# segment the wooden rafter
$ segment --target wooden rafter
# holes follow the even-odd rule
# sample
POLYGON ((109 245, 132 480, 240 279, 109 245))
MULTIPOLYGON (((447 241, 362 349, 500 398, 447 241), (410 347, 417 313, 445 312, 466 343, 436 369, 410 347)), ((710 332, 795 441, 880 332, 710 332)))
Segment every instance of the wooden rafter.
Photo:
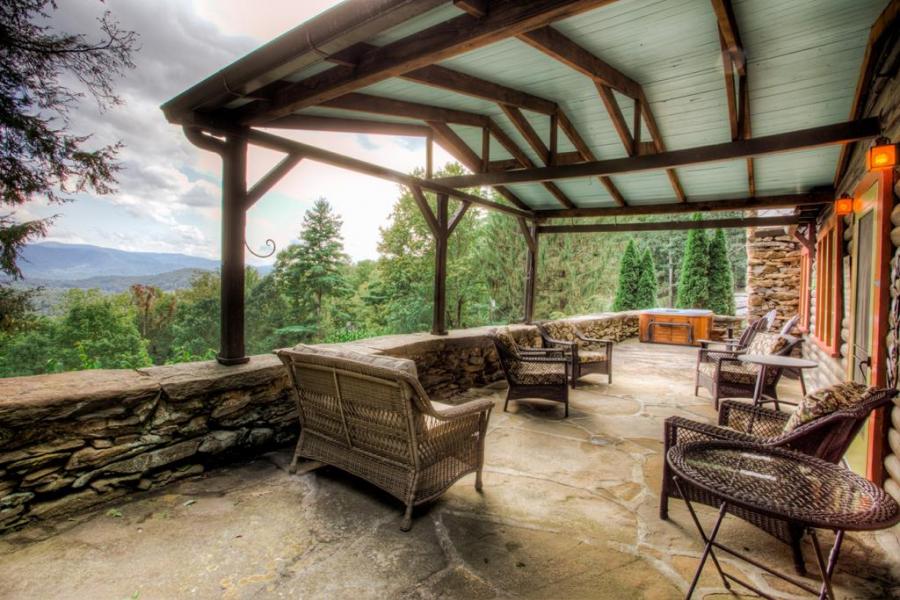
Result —
MULTIPOLYGON (((648 103, 643 89, 640 84, 553 28, 548 26, 519 35, 520 40, 549 56, 590 78, 595 84, 614 126, 622 141, 626 151, 630 156, 640 153, 639 125, 635 124, 634 133, 628 131, 628 127, 614 94, 613 89, 634 100, 641 109, 636 117, 636 121, 642 118, 652 139, 657 152, 665 152, 665 146, 662 137, 648 103)), ((686 201, 686 196, 675 171, 670 169, 667 174, 676 196, 680 202, 686 201)))
POLYGON ((306 159, 324 163, 395 182, 408 187, 417 186, 440 195, 444 194, 480 206, 519 217, 532 218, 533 212, 505 205, 446 186, 434 180, 425 180, 402 172, 306 144, 256 129, 249 129, 242 133, 245 139, 254 145, 282 152, 301 155, 306 159))
MULTIPOLYGON (((571 164, 575 162, 595 160, 596 158, 573 124, 555 102, 541 97, 439 65, 431 65, 401 75, 401 78, 424 85, 494 102, 501 106, 527 110, 551 116, 551 143, 555 140, 558 125, 577 149, 577 153, 554 154, 553 164, 571 164)), ((510 161, 497 161, 480 170, 502 170, 530 166, 525 156, 502 131, 495 127, 493 133, 515 158, 510 161)), ((361 55, 378 47, 371 44, 366 43, 356 45, 328 59, 339 64, 355 66, 361 55)), ((528 123, 524 122, 525 129, 517 122, 513 121, 539 155, 549 157, 552 147, 544 149, 543 143, 528 123)), ((602 178, 601 182, 618 205, 625 205, 624 198, 609 178, 602 178)), ((556 186, 550 186, 547 190, 565 204, 570 202, 556 186)))
POLYGON ((440 23, 364 54, 355 67, 337 66, 282 88, 243 113, 243 124, 260 124, 297 111, 305 107, 317 105, 395 76, 442 61, 457 55, 549 24, 557 20, 572 16, 608 3, 613 0, 533 0, 525 3, 515 0, 496 0, 491 2, 488 14, 481 18, 465 14, 440 23))
MULTIPOLYGON (((728 105, 730 131, 732 140, 747 139, 751 137, 751 122, 746 58, 731 0, 711 0, 718 24, 718 30, 723 63, 726 97, 728 105)), ((746 158, 748 189, 751 196, 756 195, 754 158, 746 158)))
MULTIPOLYGON (((540 157, 545 165, 549 164, 549 151, 518 108, 505 105, 501 105, 501 107, 526 140, 540 157)), ((492 119, 491 131, 500 144, 518 161, 520 166, 526 168, 534 168, 535 164, 531 160, 518 146, 492 119)), ((562 205, 567 208, 573 208, 576 206, 554 182, 542 182, 542 186, 562 205)))
POLYGON ((767 217, 733 218, 700 220, 628 223, 580 224, 572 225, 539 225, 537 229, 538 233, 546 234, 555 233, 588 233, 638 231, 660 231, 723 228, 740 228, 795 225, 801 221, 799 215, 783 215, 785 216, 767 217))
POLYGON ((459 110, 446 108, 360 93, 353 93, 322 103, 323 107, 345 110, 427 121, 437 121, 472 126, 482 128, 488 126, 489 118, 483 115, 459 110))
POLYGON ((832 188, 807 193, 710 200, 674 204, 663 199, 655 203, 608 208, 580 208, 572 210, 538 210, 535 214, 539 220, 558 218, 597 217, 611 217, 635 215, 654 215, 731 210, 747 210, 803 206, 824 205, 833 202, 834 192, 832 188))
MULTIPOLYGON (((481 166, 481 160, 477 155, 447 124, 440 122, 428 122, 438 140, 444 147, 447 152, 453 156, 471 171, 477 172, 481 166)), ((513 205, 523 210, 531 210, 531 208, 509 189, 503 186, 493 186, 494 190, 513 205)))
POLYGON ((267 128, 358 133, 388 135, 412 137, 427 137, 430 133, 430 129, 423 125, 354 119, 297 114, 285 117, 268 123, 267 128))
POLYGON ((543 181, 617 174, 653 170, 671 169, 675 167, 737 159, 844 143, 877 137, 881 133, 880 120, 876 117, 738 141, 646 155, 592 162, 503 172, 496 172, 439 179, 443 184, 461 188, 474 186, 543 181))

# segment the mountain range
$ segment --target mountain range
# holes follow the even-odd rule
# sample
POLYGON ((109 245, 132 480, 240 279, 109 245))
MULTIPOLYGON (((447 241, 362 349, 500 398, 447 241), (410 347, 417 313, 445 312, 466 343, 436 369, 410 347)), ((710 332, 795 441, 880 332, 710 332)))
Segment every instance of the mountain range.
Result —
MULTIPOLYGON (((67 244, 55 242, 43 242, 27 246, 21 254, 18 264, 25 278, 15 283, 17 287, 53 289, 98 289, 105 292, 123 292, 135 284, 151 285, 166 291, 187 288, 199 273, 218 270, 219 260, 174 253, 134 252, 84 244, 67 244)), ((263 275, 271 271, 272 266, 267 265, 254 267, 263 275)))

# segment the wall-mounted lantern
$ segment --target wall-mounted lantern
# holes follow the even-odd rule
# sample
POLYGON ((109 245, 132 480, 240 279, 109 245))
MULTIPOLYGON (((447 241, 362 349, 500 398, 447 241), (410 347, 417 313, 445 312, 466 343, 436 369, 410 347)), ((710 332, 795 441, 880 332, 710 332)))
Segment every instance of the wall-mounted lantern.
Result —
POLYGON ((868 171, 874 171, 891 168, 897 166, 897 144, 891 144, 887 138, 881 137, 877 139, 873 145, 866 153, 866 167, 868 171))
POLYGON ((846 194, 844 194, 834 202, 834 213, 839 216, 845 216, 853 213, 854 205, 854 200, 846 194))

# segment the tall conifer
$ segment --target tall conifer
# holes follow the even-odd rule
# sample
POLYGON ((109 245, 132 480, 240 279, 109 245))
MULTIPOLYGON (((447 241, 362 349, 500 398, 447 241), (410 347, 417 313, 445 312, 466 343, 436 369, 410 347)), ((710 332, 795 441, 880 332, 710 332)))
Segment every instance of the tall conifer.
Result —
MULTIPOLYGON (((703 229, 692 229, 687 236, 679 277, 676 304, 678 308, 709 308, 709 262, 707 238, 703 229)), ((694 213, 693 220, 698 221, 702 220, 700 213, 694 213)))
POLYGON ((654 308, 657 304, 657 277, 655 265, 651 251, 648 247, 641 256, 640 267, 640 275, 638 283, 637 300, 637 308, 641 309, 654 308))
POLYGON ((723 230, 718 229, 709 243, 708 251, 709 265, 708 277, 709 285, 709 302, 708 307, 717 314, 733 315, 735 311, 734 290, 732 266, 728 257, 728 251, 726 237, 723 230))
POLYGON ((641 272, 641 262, 634 244, 634 240, 629 240, 621 261, 616 296, 613 305, 613 311, 623 311, 638 309, 638 288, 641 272))

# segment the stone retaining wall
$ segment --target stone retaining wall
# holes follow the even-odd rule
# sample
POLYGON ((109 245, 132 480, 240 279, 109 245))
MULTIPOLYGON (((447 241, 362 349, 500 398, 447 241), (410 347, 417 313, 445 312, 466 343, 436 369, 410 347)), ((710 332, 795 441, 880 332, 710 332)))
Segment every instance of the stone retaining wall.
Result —
MULTIPOLYGON (((275 355, 259 355, 245 365, 224 367, 212 361, 131 370, 96 370, 0 380, 0 532, 23 525, 29 521, 63 515, 115 499, 132 491, 149 489, 196 474, 225 461, 246 458, 292 442, 298 430, 295 402, 286 372, 275 355)), ((503 378, 489 335, 490 327, 451 332, 441 337, 424 334, 389 336, 345 344, 358 351, 404 357, 415 360, 423 386, 435 398, 444 398, 503 378)), ((617 313, 572 318, 587 335, 620 340, 637 335, 637 313, 617 313)), ((524 343, 534 343, 538 331, 533 326, 513 325, 513 334, 524 343)))

